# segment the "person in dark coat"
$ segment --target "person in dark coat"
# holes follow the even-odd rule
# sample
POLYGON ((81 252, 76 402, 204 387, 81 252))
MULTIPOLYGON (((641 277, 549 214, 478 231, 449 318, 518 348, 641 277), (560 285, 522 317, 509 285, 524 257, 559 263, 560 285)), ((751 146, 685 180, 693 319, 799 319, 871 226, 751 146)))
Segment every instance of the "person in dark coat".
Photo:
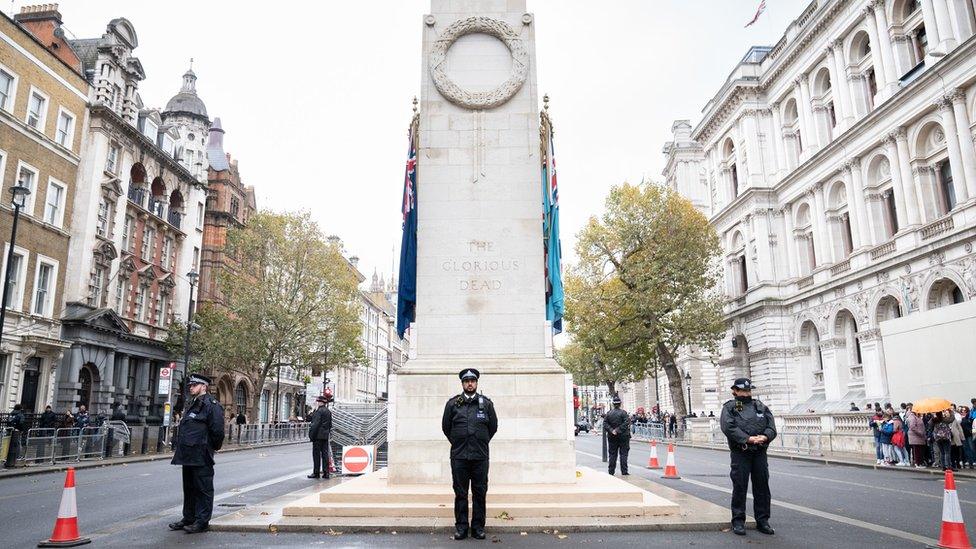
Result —
POLYGON ((212 514, 214 493, 213 485, 214 469, 214 453, 221 448, 224 438, 224 416, 223 409, 216 399, 207 393, 211 379, 203 375, 192 373, 188 380, 191 399, 185 414, 181 419, 174 443, 174 454, 171 464, 182 466, 184 504, 182 520, 168 525, 170 529, 195 533, 207 531, 212 514))
POLYGON ((91 421, 89 414, 85 405, 80 405, 78 413, 74 417, 74 427, 80 429, 84 429, 90 425, 91 421))
POLYGON ((6 468, 12 468, 16 466, 16 462, 19 456, 22 434, 25 430, 25 417, 23 413, 21 404, 16 404, 8 419, 8 423, 12 430, 9 443, 8 452, 4 466, 6 468))
POLYGON ((737 378, 732 387, 734 398, 723 405, 720 422, 722 430, 728 440, 731 459, 731 477, 733 488, 731 507, 732 513, 732 531, 738 535, 745 535, 746 505, 748 485, 751 476, 754 501, 754 513, 758 531, 768 535, 775 534, 769 524, 771 499, 768 481, 769 477, 767 455, 768 444, 777 436, 773 415, 764 404, 751 396, 753 387, 749 378, 737 378))
MULTIPOLYGON (((53 411, 52 406, 47 405, 44 411, 40 417, 38 427, 44 429, 56 429, 58 425, 57 415, 53 411)), ((53 436, 52 432, 49 436, 53 436)))
POLYGON ((447 400, 442 419, 442 431, 452 445, 450 455, 455 499, 454 507, 456 531, 453 539, 460 540, 468 536, 468 501, 469 483, 472 496, 472 513, 470 527, 474 539, 485 539, 486 499, 488 484, 489 454, 489 444, 498 429, 498 422, 492 401, 476 391, 481 372, 473 368, 463 370, 458 374, 462 384, 463 392, 447 400))
POLYGON ((323 395, 316 398, 317 407, 310 417, 309 437, 312 442, 313 464, 313 473, 308 478, 319 478, 321 472, 321 477, 326 479, 330 478, 329 463, 329 454, 330 448, 329 441, 332 424, 332 415, 327 405, 327 400, 323 395))
POLYGON ((607 437, 609 458, 608 471, 610 475, 614 475, 619 453, 621 475, 628 475, 628 457, 630 446, 631 431, 629 414, 621 408, 622 402, 619 396, 615 395, 612 400, 613 409, 604 417, 604 430, 607 437))

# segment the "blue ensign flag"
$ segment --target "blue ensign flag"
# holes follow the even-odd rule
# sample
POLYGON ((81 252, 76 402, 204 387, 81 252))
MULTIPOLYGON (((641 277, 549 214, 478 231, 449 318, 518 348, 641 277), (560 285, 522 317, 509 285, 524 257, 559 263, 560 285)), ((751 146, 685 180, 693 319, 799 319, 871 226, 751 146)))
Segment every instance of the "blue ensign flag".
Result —
POLYGON ((416 154, 416 134, 417 124, 416 119, 411 125, 409 135, 408 158, 406 165, 402 205, 402 214, 403 218, 400 257, 398 294, 397 303, 397 331, 400 338, 404 336, 411 323, 415 320, 416 304, 416 296, 417 236, 417 215, 416 182, 417 159, 416 154))

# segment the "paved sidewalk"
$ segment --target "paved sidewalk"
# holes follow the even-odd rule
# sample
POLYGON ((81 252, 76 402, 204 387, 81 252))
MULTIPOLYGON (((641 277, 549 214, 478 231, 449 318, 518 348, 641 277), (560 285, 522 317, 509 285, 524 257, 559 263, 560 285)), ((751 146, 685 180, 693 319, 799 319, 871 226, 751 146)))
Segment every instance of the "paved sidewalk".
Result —
MULTIPOLYGON (((168 460, 172 458, 172 452, 157 453, 137 455, 96 460, 88 460, 77 462, 68 462, 51 465, 41 465, 19 466, 13 469, 0 468, 0 480, 12 477, 19 477, 65 471, 69 468, 82 469, 103 467, 161 460, 168 460)), ((244 445, 232 444, 224 445, 218 454, 246 450, 291 445, 308 443, 308 441, 292 441, 278 443, 255 445, 244 445)))
MULTIPOLYGON (((808 455, 791 452, 776 448, 770 448, 767 454, 771 457, 800 461, 849 466, 936 475, 943 476, 942 468, 927 468, 901 467, 885 465, 878 465, 875 460, 855 454, 842 454, 826 452, 821 455, 808 455)), ((666 457, 666 444, 673 442, 678 446, 729 452, 727 445, 723 445, 685 442, 680 440, 666 440, 659 443, 659 456, 666 457), (661 445, 665 445, 662 449, 661 445)), ((976 469, 961 469, 953 471, 956 477, 976 478, 976 469)), ((634 442, 649 444, 649 440, 635 438, 634 442)))

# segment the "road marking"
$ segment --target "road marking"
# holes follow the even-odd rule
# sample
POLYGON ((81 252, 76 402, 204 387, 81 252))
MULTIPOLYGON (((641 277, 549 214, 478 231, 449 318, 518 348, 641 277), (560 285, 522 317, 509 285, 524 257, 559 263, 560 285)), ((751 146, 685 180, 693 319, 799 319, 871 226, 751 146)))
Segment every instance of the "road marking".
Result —
MULTIPOLYGON (((122 523, 118 523, 92 533, 87 537, 94 539, 111 535, 154 521, 170 516, 182 514, 182 504, 156 513, 150 513, 122 523)), ((295 473, 280 476, 240 488, 234 488, 213 497, 215 503, 235 496, 306 475, 304 468, 300 471, 295 473)))
MULTIPOLYGON (((855 519, 795 504, 773 499, 771 503, 777 506, 841 523, 884 534, 914 542, 931 546, 938 546, 938 540, 892 528, 855 519)), ((681 478, 680 482, 686 482, 693 485, 729 494, 733 493, 730 488, 687 478, 681 478)), ((602 456, 576 450, 577 453, 602 460, 602 456)), ((647 472, 660 478, 664 474, 653 470, 648 470, 647 472)), ((752 499, 752 495, 748 494, 747 498, 752 499)))

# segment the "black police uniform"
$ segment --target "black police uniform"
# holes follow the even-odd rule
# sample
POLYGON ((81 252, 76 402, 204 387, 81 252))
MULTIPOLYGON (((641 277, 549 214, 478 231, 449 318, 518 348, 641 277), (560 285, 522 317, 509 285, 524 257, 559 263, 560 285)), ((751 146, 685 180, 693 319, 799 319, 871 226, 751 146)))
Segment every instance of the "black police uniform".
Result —
MULTIPOLYGON (((214 493, 213 483, 214 471, 214 452, 221 448, 224 438, 224 415, 222 407, 215 398, 208 394, 203 394, 191 399, 190 405, 181 420, 174 445, 174 454, 171 464, 183 466, 182 471, 184 500, 182 526, 194 525, 198 528, 207 528, 212 514, 214 493)), ((178 529, 179 523, 174 523, 171 528, 178 529)))
POLYGON ((442 431, 451 443, 451 463, 455 501, 454 509, 457 530, 466 534, 468 527, 468 499, 469 483, 472 496, 472 506, 471 529, 477 533, 484 530, 486 518, 486 497, 488 485, 489 457, 489 442, 497 431, 498 425, 497 417, 491 400, 480 394, 467 396, 462 393, 451 398, 446 403, 442 420, 442 431))
MULTIPOLYGON (((733 488, 731 507, 733 527, 744 525, 746 518, 746 504, 748 484, 751 475, 754 503, 754 513, 758 528, 767 527, 770 516, 771 497, 768 481, 769 477, 767 455, 768 443, 775 439, 777 434, 772 412, 758 399, 738 397, 725 403, 721 413, 721 427, 728 440, 731 458, 731 477, 733 488), (748 444, 749 436, 765 435, 768 439, 766 444, 748 444)), ((743 381, 746 388, 752 388, 751 383, 747 380, 737 380, 736 385, 743 381)))
POLYGON ((630 446, 631 431, 629 414, 620 408, 615 408, 604 416, 604 428, 607 437, 609 457, 608 471, 612 476, 615 472, 617 460, 619 453, 621 474, 628 475, 628 457, 630 446))
POLYGON ((324 478, 330 478, 329 465, 329 439, 332 426, 332 415, 326 404, 320 401, 321 405, 311 414, 311 424, 309 430, 309 437, 312 442, 313 466, 313 472, 310 478, 317 478, 321 475, 324 478))

